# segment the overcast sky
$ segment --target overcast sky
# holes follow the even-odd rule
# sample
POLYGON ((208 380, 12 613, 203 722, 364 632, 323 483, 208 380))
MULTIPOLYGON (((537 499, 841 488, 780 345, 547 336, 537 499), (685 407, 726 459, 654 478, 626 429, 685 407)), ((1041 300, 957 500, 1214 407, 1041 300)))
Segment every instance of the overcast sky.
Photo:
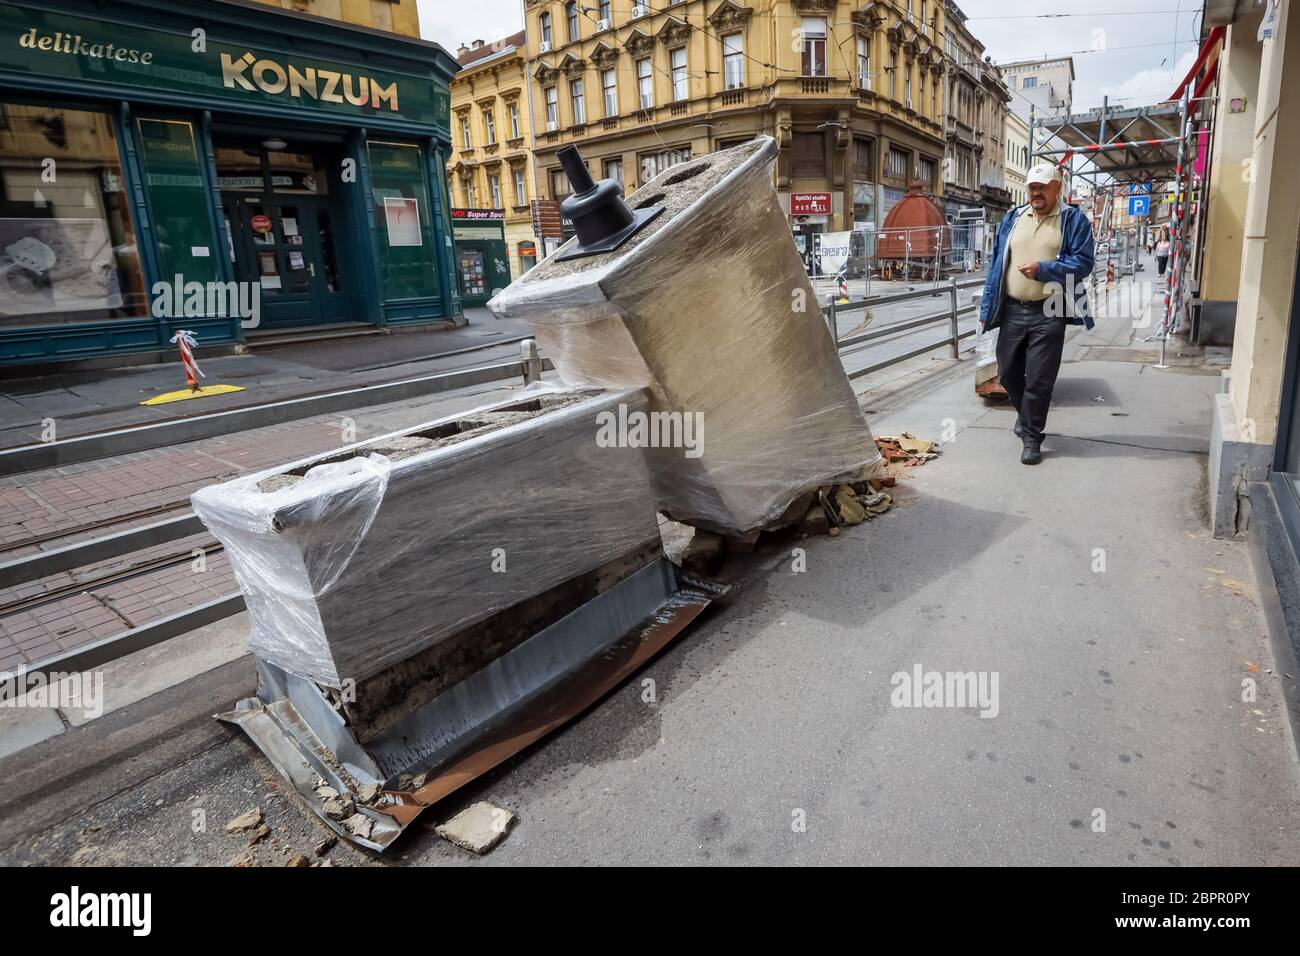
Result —
MULTIPOLYGON (((1074 6, 1062 0, 1038 0, 1012 5, 1003 0, 961 0, 972 33, 986 45, 986 51, 998 61, 1074 53, 1076 73, 1074 108, 1078 113, 1099 105, 1104 94, 1123 106, 1146 105, 1167 97, 1195 59, 1200 3, 1195 0, 1080 0, 1074 6), (1067 18, 1045 18, 1026 14, 1071 13, 1067 18)), ((489 42, 520 30, 523 22, 521 0, 417 0, 423 35, 444 45, 453 55, 460 44, 479 38, 489 42)))

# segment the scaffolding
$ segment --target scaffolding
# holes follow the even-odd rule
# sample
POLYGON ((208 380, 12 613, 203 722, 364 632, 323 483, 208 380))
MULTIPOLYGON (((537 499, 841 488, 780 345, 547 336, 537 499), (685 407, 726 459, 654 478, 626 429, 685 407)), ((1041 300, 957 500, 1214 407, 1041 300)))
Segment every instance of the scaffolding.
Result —
POLYGON ((1105 253, 1104 262, 1100 254, 1092 276, 1094 297, 1110 282, 1136 267, 1136 235, 1116 236, 1115 205, 1132 194, 1131 186, 1144 185, 1149 199, 1148 224, 1155 215, 1158 196, 1170 195, 1171 255, 1167 271, 1163 316, 1151 337, 1161 340, 1161 368, 1167 339, 1180 331, 1184 306, 1196 286, 1188 272, 1204 204, 1197 193, 1203 183, 1193 175, 1194 139, 1209 128, 1209 121, 1197 120, 1198 107, 1209 99, 1201 96, 1212 74, 1208 74, 1194 91, 1185 79, 1177 99, 1151 106, 1113 109, 1106 98, 1102 106, 1087 113, 1055 117, 1037 117, 1030 109, 1030 167, 1039 161, 1051 161, 1064 169, 1068 183, 1079 179, 1091 186, 1095 234, 1105 253))

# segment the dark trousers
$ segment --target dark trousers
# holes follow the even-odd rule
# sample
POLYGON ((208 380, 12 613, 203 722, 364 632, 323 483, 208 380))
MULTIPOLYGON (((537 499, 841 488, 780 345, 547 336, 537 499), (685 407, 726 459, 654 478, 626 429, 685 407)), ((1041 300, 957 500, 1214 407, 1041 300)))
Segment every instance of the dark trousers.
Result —
POLYGON ((997 345, 997 357, 1000 380, 1017 412, 1023 437, 1042 441, 1049 406, 1062 357, 1066 326, 1064 317, 1047 315, 1043 305, 1024 306, 1008 300, 1003 306, 997 345))
POLYGON ((1158 276, 1163 276, 1166 270, 1169 256, 1158 256, 1156 257, 1158 272, 1158 276))

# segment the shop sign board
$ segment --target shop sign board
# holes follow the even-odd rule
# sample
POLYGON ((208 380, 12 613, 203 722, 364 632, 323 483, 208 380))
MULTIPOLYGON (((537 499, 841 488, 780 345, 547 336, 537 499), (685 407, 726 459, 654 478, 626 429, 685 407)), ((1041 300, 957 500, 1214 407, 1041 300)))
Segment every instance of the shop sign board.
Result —
POLYGON ((170 32, 5 3, 0 5, 0 71, 96 85, 113 84, 229 102, 234 109, 256 104, 295 106, 305 111, 366 117, 377 116, 448 127, 450 122, 450 92, 428 76, 374 69, 368 64, 327 60, 307 54, 250 46, 211 34, 200 41, 190 33, 170 32))
POLYGON ((832 214, 832 195, 826 191, 816 193, 791 193, 791 215, 796 216, 824 216, 832 214))

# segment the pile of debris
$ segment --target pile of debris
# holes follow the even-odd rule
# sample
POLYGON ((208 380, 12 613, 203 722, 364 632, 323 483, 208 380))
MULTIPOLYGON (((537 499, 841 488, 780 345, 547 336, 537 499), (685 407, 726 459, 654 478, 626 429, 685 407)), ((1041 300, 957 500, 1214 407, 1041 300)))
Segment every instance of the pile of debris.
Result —
POLYGON ((901 463, 907 466, 914 466, 936 458, 939 453, 935 450, 940 446, 935 442, 917 438, 906 432, 902 432, 897 436, 878 436, 875 440, 880 453, 887 463, 892 464, 901 463))

